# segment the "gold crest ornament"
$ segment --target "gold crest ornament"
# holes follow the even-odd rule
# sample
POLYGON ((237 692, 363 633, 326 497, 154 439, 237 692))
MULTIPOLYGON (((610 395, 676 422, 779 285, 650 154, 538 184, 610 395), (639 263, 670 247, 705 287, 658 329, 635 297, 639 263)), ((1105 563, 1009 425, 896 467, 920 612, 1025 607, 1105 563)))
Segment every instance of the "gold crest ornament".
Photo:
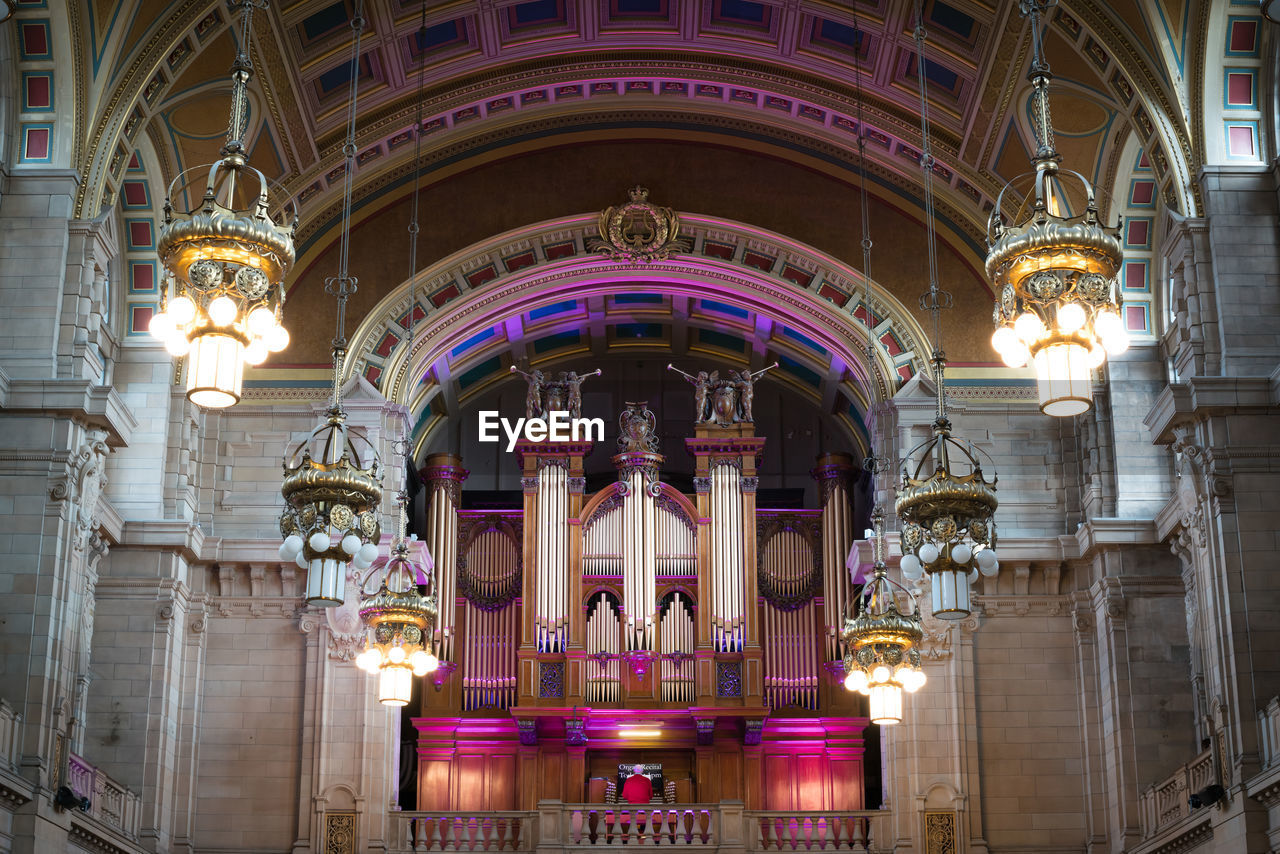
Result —
POLYGON ((629 191, 629 201, 622 205, 609 207, 601 213, 598 222, 598 237, 588 241, 588 249, 608 256, 611 260, 637 263, 664 260, 674 253, 690 251, 691 245, 688 240, 679 236, 679 217, 671 208, 656 206, 648 201, 648 189, 638 185, 629 191))

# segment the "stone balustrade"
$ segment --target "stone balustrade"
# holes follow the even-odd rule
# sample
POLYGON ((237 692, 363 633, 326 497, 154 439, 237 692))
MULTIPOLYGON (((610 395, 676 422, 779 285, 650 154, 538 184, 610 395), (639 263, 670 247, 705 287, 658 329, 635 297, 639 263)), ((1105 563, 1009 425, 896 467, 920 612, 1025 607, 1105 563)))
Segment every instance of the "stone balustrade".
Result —
POLYGON ((79 797, 89 799, 90 803, 86 813, 91 818, 131 839, 136 839, 140 824, 140 797, 82 758, 73 753, 68 758, 67 786, 79 797))
POLYGON ((412 854, 435 851, 497 851, 524 852, 646 845, 678 846, 709 851, 848 851, 860 854, 877 854, 891 850, 888 811, 747 811, 738 803, 637 806, 606 804, 566 804, 556 801, 541 801, 537 810, 475 813, 461 812, 403 812, 392 814, 389 854, 412 854))
POLYGON ((1215 780, 1211 750, 1207 749, 1169 777, 1151 786, 1140 795, 1140 810, 1143 840, 1150 838, 1190 816, 1192 812, 1189 802, 1190 795, 1204 788, 1215 780))

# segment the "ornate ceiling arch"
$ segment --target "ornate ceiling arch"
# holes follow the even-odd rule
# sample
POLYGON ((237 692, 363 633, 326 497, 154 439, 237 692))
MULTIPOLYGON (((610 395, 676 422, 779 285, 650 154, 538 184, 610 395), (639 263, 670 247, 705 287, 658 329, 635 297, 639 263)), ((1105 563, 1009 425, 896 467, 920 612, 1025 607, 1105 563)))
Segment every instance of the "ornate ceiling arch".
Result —
MULTIPOLYGON (((857 392, 859 408, 865 410, 871 379, 863 354, 866 310, 861 275, 822 252, 741 223, 685 214, 680 233, 691 240, 691 250, 653 263, 628 264, 611 261, 588 248, 599 215, 582 215, 541 223, 509 232, 458 253, 419 274, 414 287, 417 310, 414 335, 409 339, 410 286, 406 281, 395 288, 368 314, 351 339, 347 374, 361 374, 389 399, 410 406, 416 423, 424 403, 418 381, 445 355, 456 356, 473 341, 509 318, 597 295, 642 292, 674 294, 711 303, 731 321, 736 312, 757 312, 779 320, 791 340, 776 349, 812 361, 820 356, 828 372, 850 378, 857 392)), ((922 328, 897 300, 873 283, 870 302, 880 394, 886 396, 925 367, 931 345, 922 328)))

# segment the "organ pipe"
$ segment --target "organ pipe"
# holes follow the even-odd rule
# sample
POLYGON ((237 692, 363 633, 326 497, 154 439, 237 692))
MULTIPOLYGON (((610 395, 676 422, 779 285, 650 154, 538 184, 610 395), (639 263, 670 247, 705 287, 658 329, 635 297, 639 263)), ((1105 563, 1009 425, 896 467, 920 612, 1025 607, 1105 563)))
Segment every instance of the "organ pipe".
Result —
POLYGON ((713 646, 719 652, 734 652, 742 649, 745 608, 744 598, 743 507, 740 472, 734 466, 718 465, 711 470, 712 480, 711 506, 712 516, 712 602, 713 646))
POLYGON ((539 469, 537 487, 535 547, 535 578, 536 604, 535 619, 537 648, 541 652, 564 652, 567 643, 568 623, 569 558, 568 523, 569 501, 567 471, 560 465, 546 465, 539 469))
POLYGON ((843 659, 840 636, 853 593, 852 585, 846 563, 852 545, 857 536, 855 532, 851 494, 851 477, 855 470, 851 458, 844 454, 828 454, 819 457, 812 474, 819 483, 822 500, 822 554, 824 602, 823 609, 826 661, 838 661, 843 659))
POLYGON ((516 651, 517 631, 515 599, 521 581, 520 546, 517 538, 496 528, 487 528, 472 539, 459 566, 459 576, 468 598, 464 619, 466 645, 463 667, 463 707, 467 711, 485 708, 507 709, 516 702, 516 651))
POLYGON ((428 548, 435 561, 438 616, 433 636, 433 644, 438 658, 445 662, 456 662, 454 647, 455 629, 455 606, 457 591, 458 508, 461 484, 468 474, 461 466, 461 460, 452 454, 433 454, 426 459, 422 474, 428 490, 426 539, 428 548))
POLYGON ((593 703, 618 703, 621 699, 619 620, 606 594, 602 592, 592 601, 587 622, 587 651, 592 660, 588 662, 587 691, 587 701, 593 703))
POLYGON ((818 708, 819 642, 814 629, 814 594, 816 587, 814 556, 814 542, 818 541, 817 532, 801 519, 776 517, 768 521, 758 553, 759 566, 765 600, 763 607, 763 622, 768 640, 764 645, 764 689, 766 704, 775 709, 792 705, 813 710, 818 708), (810 538, 803 535, 802 530, 810 532, 810 538))
POLYGON ((626 647, 627 652, 638 650, 652 651, 654 647, 655 616, 657 608, 656 585, 656 509, 655 500, 646 487, 645 474, 636 468, 628 473, 628 490, 623 499, 622 511, 623 529, 622 571, 623 579, 623 606, 626 647))
POLYGON ((693 702, 695 698, 693 651, 695 643, 695 625, 691 608, 681 592, 675 591, 671 596, 660 622, 661 686, 663 702, 693 702))

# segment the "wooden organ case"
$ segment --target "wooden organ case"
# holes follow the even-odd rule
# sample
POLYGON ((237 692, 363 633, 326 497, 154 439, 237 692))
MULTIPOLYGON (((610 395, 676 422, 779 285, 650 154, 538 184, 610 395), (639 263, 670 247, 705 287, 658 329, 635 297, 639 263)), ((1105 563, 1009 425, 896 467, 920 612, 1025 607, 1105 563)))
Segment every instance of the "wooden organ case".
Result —
POLYGON ((667 785, 654 796, 685 802, 744 801, 747 809, 840 810, 863 808, 863 730, 867 723, 860 696, 843 690, 839 630, 855 591, 844 563, 854 540, 853 482, 858 469, 846 455, 825 455, 814 469, 821 507, 778 511, 756 507, 758 469, 767 445, 749 423, 699 423, 685 447, 695 461, 694 494, 686 495, 660 479, 664 459, 652 434, 653 415, 635 404, 623 416, 614 484, 586 495, 583 462, 595 450, 590 442, 519 442, 513 455, 520 467, 524 506, 506 511, 462 511, 458 493, 466 474, 457 458, 435 455, 422 470, 428 489, 428 541, 437 560, 441 594, 454 597, 436 636, 443 667, 425 678, 420 715, 412 719, 418 733, 418 810, 531 810, 540 798, 579 803, 605 800, 616 788, 610 781, 620 763, 660 766, 667 785))

